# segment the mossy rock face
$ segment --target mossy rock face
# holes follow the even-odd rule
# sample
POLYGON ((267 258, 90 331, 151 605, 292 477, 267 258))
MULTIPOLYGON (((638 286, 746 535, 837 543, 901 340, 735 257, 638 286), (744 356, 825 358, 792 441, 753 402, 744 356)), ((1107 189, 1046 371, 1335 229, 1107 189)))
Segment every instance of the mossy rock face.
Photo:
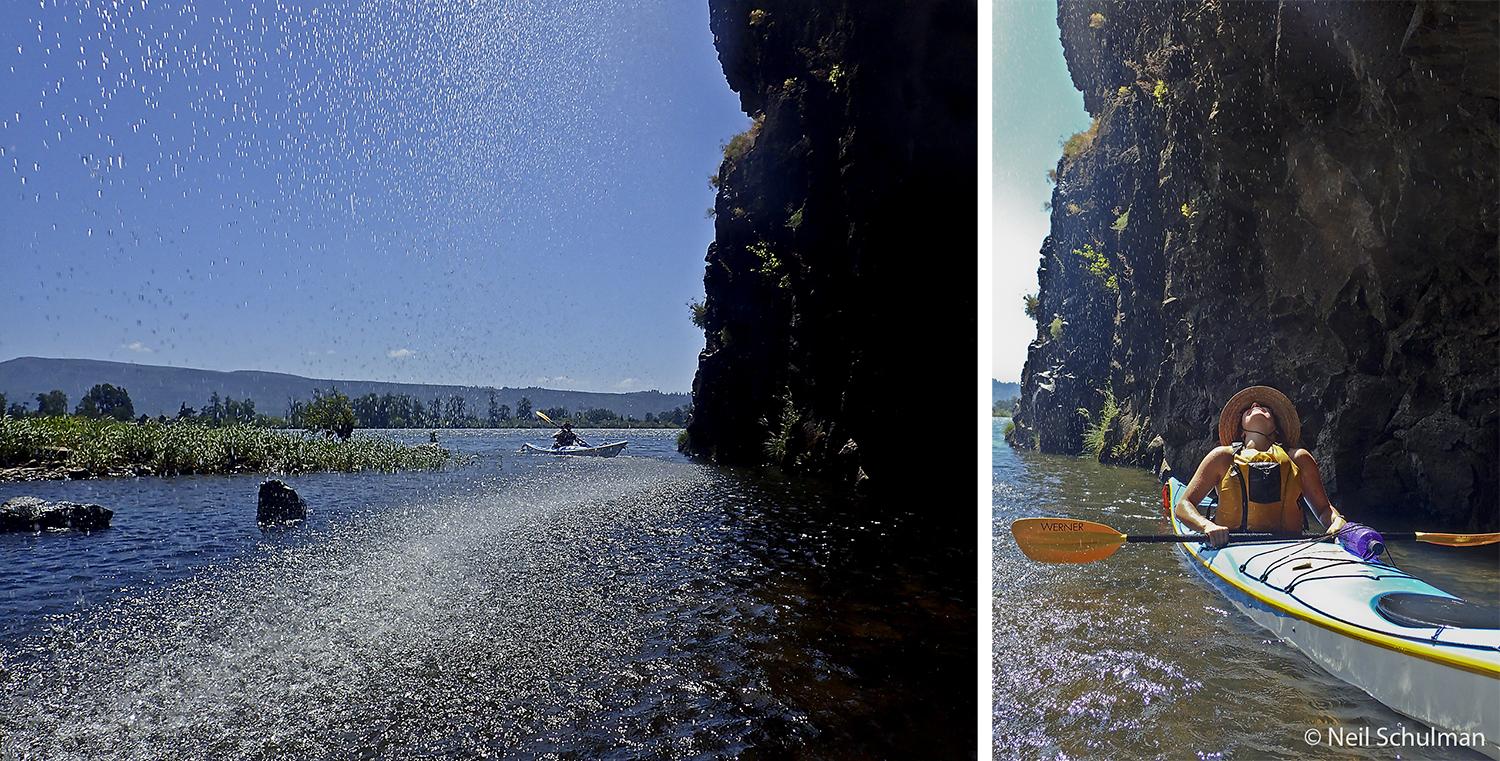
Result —
POLYGON ((1498 80, 1471 72, 1500 70, 1500 6, 1488 2, 1431 6, 1331 4, 1112 5, 1106 25, 1093 22, 1096 5, 1063 0, 1058 16, 1068 69, 1098 127, 1088 149, 1060 162, 1038 297, 1044 313, 1023 374, 1016 430, 1035 430, 1043 451, 1078 453, 1082 445, 1077 408, 1097 409, 1093 389, 1112 388, 1138 429, 1106 430, 1100 457, 1188 474, 1218 441, 1212 424, 1225 400, 1242 387, 1264 384, 1279 388, 1298 404, 1304 435, 1337 505, 1357 515, 1399 504, 1410 515, 1457 530, 1499 527, 1500 383, 1500 259, 1493 254, 1500 235, 1500 118, 1477 105, 1500 99, 1498 80), (1120 291, 1102 299, 1099 283, 1106 264, 1120 291), (1073 250, 1101 253, 1092 272, 1073 250), (1056 339, 1048 333, 1055 313, 1065 327, 1056 339))

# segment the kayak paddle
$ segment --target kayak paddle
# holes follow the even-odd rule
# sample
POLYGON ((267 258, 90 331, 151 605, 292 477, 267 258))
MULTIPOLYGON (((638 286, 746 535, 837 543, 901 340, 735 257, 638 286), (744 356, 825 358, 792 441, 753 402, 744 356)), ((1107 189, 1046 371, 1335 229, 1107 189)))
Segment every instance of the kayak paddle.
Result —
MULTIPOLYGON (((1012 523, 1011 530, 1022 552, 1032 560, 1055 563, 1088 563, 1111 556, 1125 543, 1170 543, 1207 542, 1207 536, 1202 534, 1183 534, 1125 535, 1104 524, 1076 519, 1048 518, 1023 518, 1012 523)), ((1384 540, 1412 540, 1453 547, 1475 546, 1500 542, 1500 533, 1480 534, 1462 534, 1419 532, 1397 532, 1383 535, 1384 540)), ((1231 532, 1228 543, 1243 543, 1251 541, 1317 539, 1326 536, 1261 532, 1231 532)))

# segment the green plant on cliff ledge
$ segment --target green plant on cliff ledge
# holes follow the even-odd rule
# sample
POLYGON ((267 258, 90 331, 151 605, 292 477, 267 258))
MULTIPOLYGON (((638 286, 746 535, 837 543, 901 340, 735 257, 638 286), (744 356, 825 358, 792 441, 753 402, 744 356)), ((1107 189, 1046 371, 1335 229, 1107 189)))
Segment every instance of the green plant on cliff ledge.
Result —
POLYGON ((749 14, 749 26, 754 27, 759 26, 765 23, 769 15, 764 9, 752 9, 749 14))
POLYGON ((789 393, 784 398, 784 402, 779 419, 774 427, 767 426, 770 430, 770 434, 764 446, 765 455, 772 463, 780 464, 785 461, 788 448, 793 433, 800 425, 800 416, 789 393))
POLYGON ((761 241, 746 246, 747 251, 757 257, 760 263, 756 270, 758 274, 774 281, 780 289, 790 289, 790 283, 786 271, 785 265, 768 243, 761 241))
POLYGON ((1092 29, 1100 29, 1106 24, 1106 17, 1101 13, 1095 12, 1090 15, 1089 26, 1092 29))
POLYGON ((1130 209, 1126 209, 1123 213, 1120 213, 1115 222, 1111 226, 1112 229, 1118 232, 1123 231, 1128 227, 1129 219, 1130 209))
POLYGON ((1129 86, 1121 85, 1117 90, 1117 96, 1123 97, 1129 94, 1130 90, 1129 86))
POLYGON ((1189 219, 1194 217, 1198 214, 1190 205, 1190 204, 1186 202, 1182 204, 1180 211, 1183 217, 1189 219))
POLYGON ((725 160, 737 162, 753 147, 760 132, 764 120, 763 117, 754 120, 749 128, 742 132, 731 137, 722 147, 725 160))
POLYGON ((1083 454, 1095 460, 1099 460, 1104 450, 1104 443, 1107 431, 1119 415, 1119 409, 1111 389, 1105 389, 1104 394, 1104 402, 1096 419, 1086 408, 1079 408, 1077 412, 1091 422, 1086 426, 1083 436, 1083 454))
POLYGON ((830 69, 827 76, 827 82, 837 91, 846 77, 846 73, 839 64, 834 64, 830 69))
POLYGON ((1095 117, 1092 121, 1090 127, 1069 137, 1063 144, 1063 157, 1070 160, 1089 150, 1092 146, 1097 135, 1099 126, 1099 118, 1095 117))
POLYGON ((1153 95, 1159 104, 1163 103, 1165 98, 1168 93, 1168 87, 1163 80, 1158 79, 1153 90, 1153 95))
POLYGON ((1063 333, 1065 323, 1060 315, 1055 315, 1049 327, 1049 332, 1051 339, 1055 341, 1060 339, 1063 333))
POLYGON ((1034 321, 1040 318, 1040 306, 1038 294, 1023 294, 1023 301, 1025 314, 1034 321))
POLYGON ((690 314, 690 322, 700 329, 704 329, 706 324, 706 302, 696 300, 692 300, 687 303, 690 314))
POLYGON ((1116 276, 1111 270, 1108 260, 1102 252, 1095 249, 1091 243, 1085 245, 1080 249, 1074 249, 1073 253, 1081 257, 1085 262, 1088 271, 1105 290, 1114 293, 1118 293, 1118 282, 1116 276))
POLYGON ((795 230, 799 229, 803 220, 803 208, 799 208, 790 214, 785 226, 790 229, 795 230))

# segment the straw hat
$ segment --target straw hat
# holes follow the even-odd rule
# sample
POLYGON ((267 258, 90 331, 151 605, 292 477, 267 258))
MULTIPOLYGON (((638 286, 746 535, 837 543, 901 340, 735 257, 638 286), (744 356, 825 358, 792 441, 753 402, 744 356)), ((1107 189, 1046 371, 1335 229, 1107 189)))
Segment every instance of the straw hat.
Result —
POLYGON ((1298 446, 1300 442, 1300 418, 1291 400, 1281 392, 1269 386, 1252 386, 1235 393, 1225 405, 1220 415, 1218 428, 1220 445, 1228 445, 1237 440, 1243 411, 1253 402, 1258 402, 1272 410, 1282 443, 1288 446, 1298 446))

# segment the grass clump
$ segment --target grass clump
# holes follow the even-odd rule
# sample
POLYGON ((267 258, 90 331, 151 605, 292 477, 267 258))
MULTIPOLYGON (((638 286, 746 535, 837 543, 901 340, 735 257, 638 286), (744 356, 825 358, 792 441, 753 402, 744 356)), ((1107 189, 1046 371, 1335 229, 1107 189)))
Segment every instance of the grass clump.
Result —
POLYGON ((741 160, 754 145, 759 134, 763 123, 763 118, 757 118, 752 122, 751 126, 744 131, 733 136, 722 146, 725 161, 737 162, 741 160))
POLYGON ((438 469, 452 461, 452 453, 434 446, 407 447, 380 436, 362 436, 341 440, 294 431, 274 430, 242 424, 212 427, 188 423, 132 423, 69 416, 48 418, 0 419, 0 467, 35 465, 97 475, 149 474, 163 476, 194 474, 270 473, 289 474, 323 471, 351 472, 438 469))
POLYGON ((1040 318, 1040 306, 1038 294, 1023 294, 1023 301, 1025 314, 1034 321, 1040 318))
POLYGON ((1111 226, 1111 229, 1120 232, 1124 231, 1128 226, 1129 222, 1130 209, 1126 209, 1122 214, 1121 212, 1115 221, 1111 226))
POLYGON ((1163 102, 1168 93, 1168 85, 1162 80, 1158 79, 1153 89, 1153 95, 1159 104, 1165 103, 1163 102))
POLYGON ((1052 340, 1059 340, 1062 336, 1065 323, 1061 317, 1055 315, 1049 327, 1049 333, 1052 340))
POLYGON ((764 446, 764 452, 769 461, 779 465, 785 463, 793 434, 800 426, 801 418, 790 395, 786 395, 779 418, 764 446))
POLYGON ((1071 160, 1086 152, 1092 147, 1098 132, 1099 124, 1099 119, 1095 117, 1088 128, 1069 137, 1063 144, 1063 154, 1064 158, 1071 160))
POLYGON ((1104 402, 1096 418, 1085 408, 1079 408, 1078 413, 1090 421, 1083 434, 1083 454, 1091 459, 1100 460, 1103 453, 1106 433, 1119 415, 1120 411, 1111 388, 1104 391, 1104 402))

